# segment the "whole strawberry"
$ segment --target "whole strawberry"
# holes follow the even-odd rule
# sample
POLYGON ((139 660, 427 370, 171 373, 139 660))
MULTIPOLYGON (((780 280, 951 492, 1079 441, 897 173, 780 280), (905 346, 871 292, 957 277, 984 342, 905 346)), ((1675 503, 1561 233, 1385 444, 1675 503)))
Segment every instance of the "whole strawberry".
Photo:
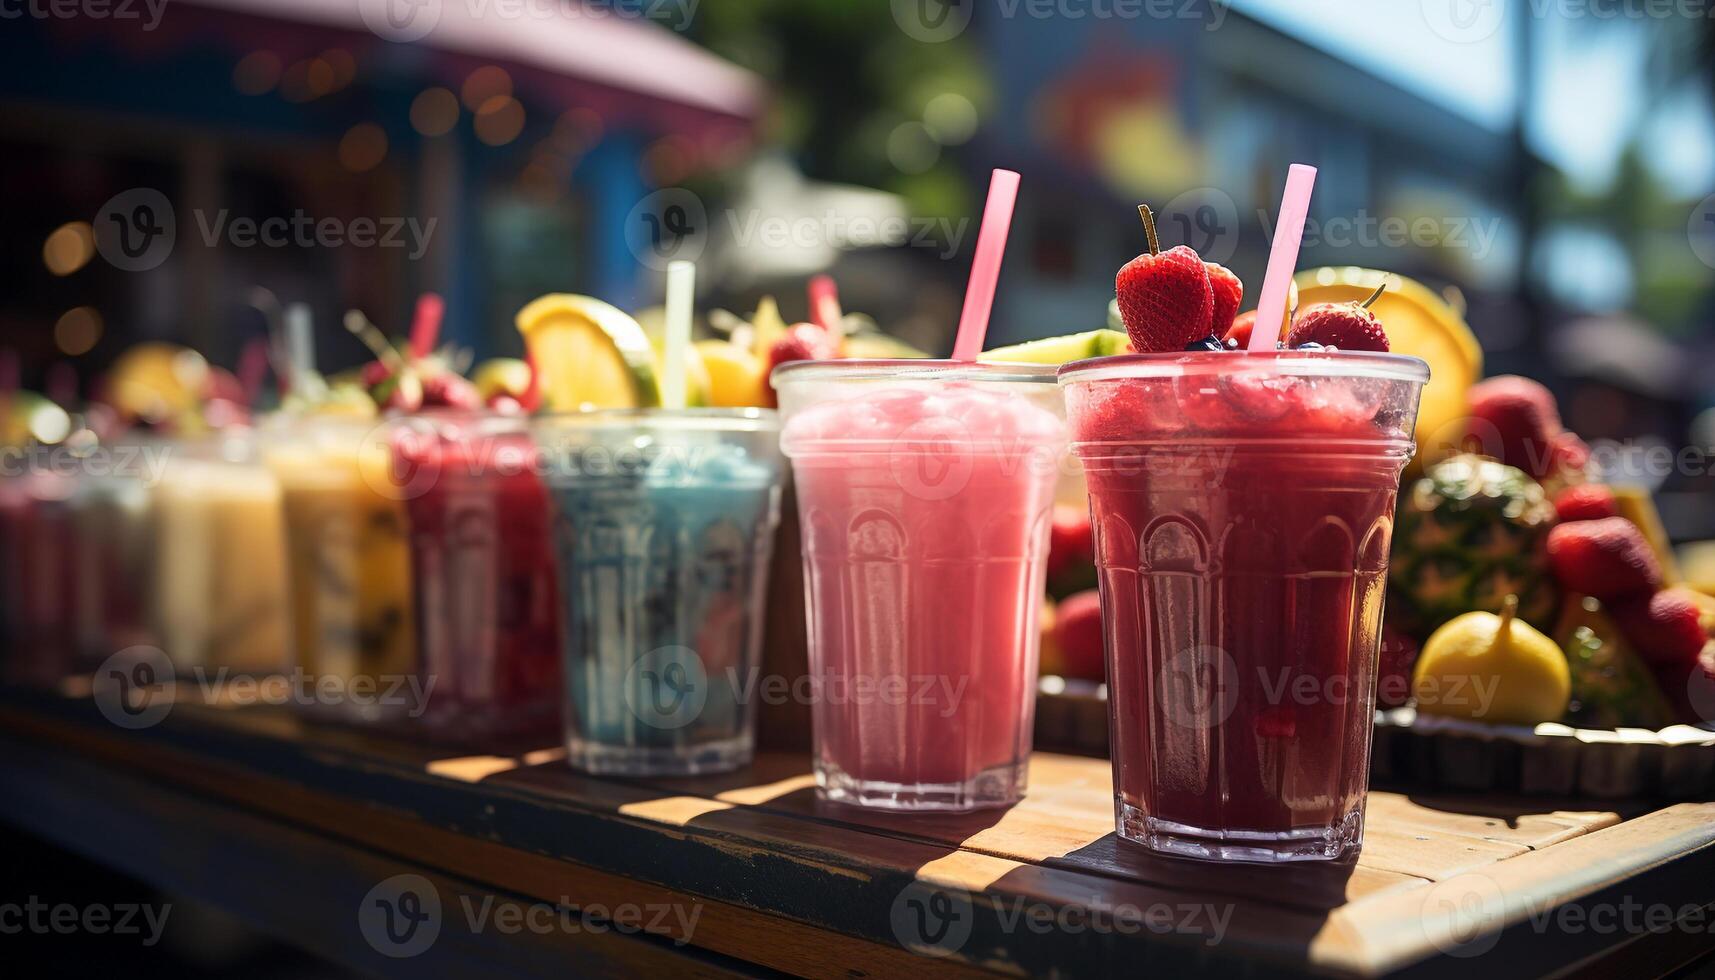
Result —
POLYGON ((1210 335, 1217 338, 1225 338, 1234 325, 1243 297, 1243 283, 1233 272, 1218 263, 1205 262, 1211 286, 1213 308, 1210 335))
MULTIPOLYGON (((839 341, 832 333, 812 323, 804 322, 790 326, 784 335, 775 341, 768 354, 768 372, 788 361, 835 359, 840 357, 839 341)), ((775 399, 775 393, 771 383, 767 388, 766 395, 772 407, 775 399)))
POLYGON ((1701 624, 1700 610, 1695 600, 1682 589, 1667 589, 1648 596, 1642 596, 1615 604, 1612 608, 1616 622, 1641 657, 1652 666, 1670 668, 1683 672, 1689 670, 1710 638, 1701 624))
POLYGON ((1133 349, 1140 353, 1184 351, 1189 345, 1209 335, 1215 305, 1207 268, 1195 251, 1183 245, 1161 252, 1152 217, 1147 205, 1140 205, 1150 249, 1123 265, 1116 277, 1116 297, 1133 349))
POLYGON ((1295 348, 1312 343, 1345 351, 1389 352, 1390 344, 1384 328, 1370 307, 1386 289, 1385 282, 1362 302, 1316 304, 1303 311, 1294 321, 1287 338, 1287 346, 1295 348))
POLYGON ((1611 489, 1602 484, 1584 484, 1567 488, 1554 497, 1553 503, 1560 521, 1565 522, 1601 519, 1620 516, 1616 499, 1611 489))
POLYGON ((1468 448, 1523 470, 1539 480, 1547 476, 1559 463, 1572 461, 1557 459, 1562 455, 1578 455, 1578 445, 1562 439, 1563 427, 1554 397, 1543 385, 1522 376, 1502 375, 1481 382, 1470 389, 1466 440, 1468 448))
POLYGON ((1256 320, 1256 310, 1251 310, 1237 315, 1228 330, 1222 335, 1228 349, 1244 350, 1248 348, 1256 320))
POLYGON ((1635 524, 1621 516, 1576 522, 1557 525, 1549 534, 1546 545, 1551 570, 1562 586, 1569 591, 1587 594, 1607 603, 1652 594, 1662 583, 1662 571, 1655 554, 1635 524))

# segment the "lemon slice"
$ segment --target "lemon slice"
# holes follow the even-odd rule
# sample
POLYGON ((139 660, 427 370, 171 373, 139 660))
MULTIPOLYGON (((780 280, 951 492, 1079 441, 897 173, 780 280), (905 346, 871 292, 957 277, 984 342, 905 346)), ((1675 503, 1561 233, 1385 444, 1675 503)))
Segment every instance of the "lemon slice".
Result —
POLYGON ((765 404, 764 388, 766 371, 765 362, 746 349, 724 340, 703 340, 694 345, 708 378, 708 403, 713 406, 729 408, 761 406, 765 404))
POLYGON ((995 349, 981 353, 977 359, 982 362, 1008 362, 1058 365, 1073 361, 1127 352, 1129 343, 1127 335, 1120 331, 1103 329, 1065 336, 1047 338, 995 349))
POLYGON ((566 412, 583 408, 630 408, 659 406, 660 396, 651 343, 641 326, 627 313, 592 297, 567 294, 547 294, 527 304, 514 319, 537 366, 544 408, 566 412))
POLYGON ((1482 376, 1484 354, 1462 315, 1424 284, 1389 272, 1355 267, 1324 267, 1301 272, 1294 278, 1299 288, 1301 310, 1315 303, 1363 301, 1385 280, 1389 288, 1370 306, 1387 332, 1392 352, 1419 357, 1429 364, 1432 374, 1422 393, 1416 431, 1419 453, 1413 465, 1425 466, 1458 452, 1468 408, 1468 391, 1482 376))

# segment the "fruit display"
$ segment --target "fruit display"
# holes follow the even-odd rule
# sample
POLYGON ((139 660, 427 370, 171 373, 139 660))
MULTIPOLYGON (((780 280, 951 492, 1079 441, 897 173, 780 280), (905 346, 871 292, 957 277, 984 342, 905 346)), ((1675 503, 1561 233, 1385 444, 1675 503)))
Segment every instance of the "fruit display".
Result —
POLYGON ((1557 611, 1557 589, 1548 567, 1547 540, 1555 523, 1555 511, 1538 483, 1520 470, 1492 459, 1466 454, 1436 464, 1404 491, 1399 504, 1389 579, 1389 616, 1407 633, 1422 638, 1451 619, 1466 612, 1498 608, 1509 594, 1517 598, 1520 619, 1539 628, 1551 628, 1557 611))

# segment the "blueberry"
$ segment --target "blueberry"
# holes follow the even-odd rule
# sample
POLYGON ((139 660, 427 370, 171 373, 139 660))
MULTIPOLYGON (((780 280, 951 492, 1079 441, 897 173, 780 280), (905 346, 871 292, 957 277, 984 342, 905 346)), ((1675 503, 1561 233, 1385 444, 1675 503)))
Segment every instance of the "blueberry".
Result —
POLYGON ((1222 341, 1212 334, 1204 338, 1194 341, 1186 346, 1185 351, 1209 351, 1222 352, 1228 350, 1222 341))
POLYGON ((1319 352, 1325 350, 1324 345, 1314 342, 1305 342, 1292 349, 1300 351, 1319 352))

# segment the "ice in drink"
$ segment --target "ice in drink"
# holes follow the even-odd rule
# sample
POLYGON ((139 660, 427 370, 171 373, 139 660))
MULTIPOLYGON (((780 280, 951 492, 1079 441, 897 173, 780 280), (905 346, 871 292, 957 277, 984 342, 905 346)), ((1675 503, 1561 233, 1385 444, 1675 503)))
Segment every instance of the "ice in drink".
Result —
POLYGON ((1032 730, 1039 646, 1038 622, 1052 509, 1065 435, 1051 368, 930 362, 836 361, 785 365, 773 376, 787 419, 781 445, 792 462, 803 537, 813 702, 814 766, 823 796, 834 801, 903 810, 959 810, 1016 802, 1024 793, 1032 730))

